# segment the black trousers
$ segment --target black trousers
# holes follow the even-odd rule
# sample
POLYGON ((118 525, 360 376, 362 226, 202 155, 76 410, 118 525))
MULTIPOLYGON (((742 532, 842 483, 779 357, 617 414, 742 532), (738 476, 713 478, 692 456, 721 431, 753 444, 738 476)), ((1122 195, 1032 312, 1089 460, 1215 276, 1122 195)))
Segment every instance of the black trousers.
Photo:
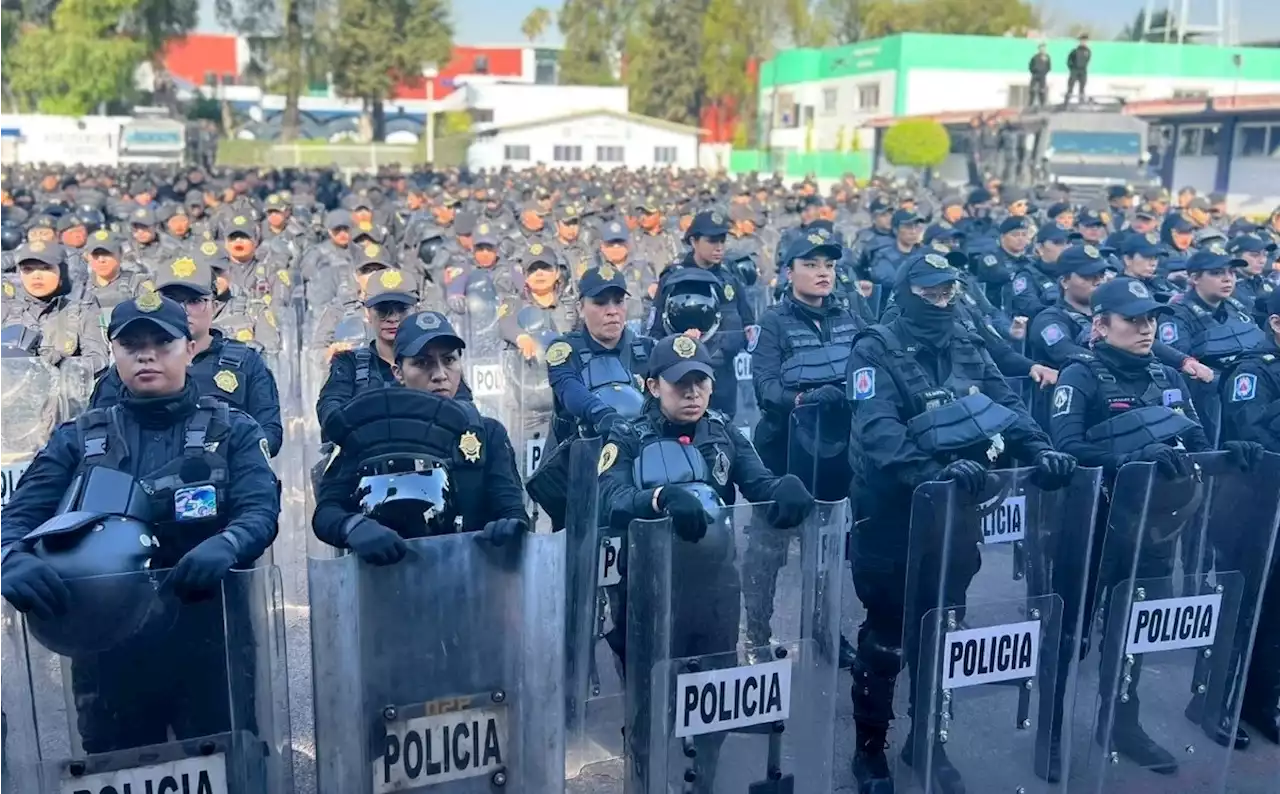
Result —
POLYGON ((1078 89, 1080 101, 1084 102, 1087 82, 1087 72, 1081 71, 1070 71, 1068 77, 1068 82, 1066 94, 1066 100, 1070 99, 1072 91, 1078 89))
POLYGON ((1045 76, 1032 76, 1029 86, 1029 94, 1028 107, 1044 107, 1047 103, 1047 85, 1045 76))

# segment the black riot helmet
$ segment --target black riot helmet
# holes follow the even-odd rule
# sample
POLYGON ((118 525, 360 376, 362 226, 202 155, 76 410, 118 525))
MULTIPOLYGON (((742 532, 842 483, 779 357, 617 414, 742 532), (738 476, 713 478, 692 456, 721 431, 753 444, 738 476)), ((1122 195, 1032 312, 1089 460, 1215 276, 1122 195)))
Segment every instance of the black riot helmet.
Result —
POLYGON ((733 273, 735 273, 743 285, 748 287, 753 286, 757 283, 759 275, 758 267, 755 261, 751 256, 745 254, 729 258, 728 264, 733 273))
POLYGON ((95 207, 81 207, 76 211, 75 216, 81 225, 85 227, 87 234, 91 234, 107 225, 105 216, 101 210, 95 207))
POLYGON ((706 341, 713 336, 721 321, 720 302, 721 281, 712 274, 699 268, 683 268, 669 279, 669 292, 663 307, 662 320, 665 333, 678 334, 695 329, 701 332, 701 341, 706 341))
POLYGON ((0 226, 0 248, 5 251, 9 251, 17 248, 24 241, 24 233, 21 227, 15 224, 6 223, 0 226))
POLYGON ((418 256, 421 262, 425 265, 430 265, 434 262, 435 258, 444 245, 444 240, 442 236, 438 234, 428 235, 428 236, 421 241, 418 247, 418 256))
POLYGON ((458 515, 454 507, 454 494, 447 466, 432 456, 418 452, 380 455, 362 460, 359 469, 359 482, 355 496, 364 514, 407 537, 425 537, 455 532, 458 515))

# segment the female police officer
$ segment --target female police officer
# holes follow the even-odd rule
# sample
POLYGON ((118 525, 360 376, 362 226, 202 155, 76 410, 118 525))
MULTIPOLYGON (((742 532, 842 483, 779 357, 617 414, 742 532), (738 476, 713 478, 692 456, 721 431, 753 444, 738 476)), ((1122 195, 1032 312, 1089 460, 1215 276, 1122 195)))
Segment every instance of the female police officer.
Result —
POLYGON ((339 453, 326 470, 320 484, 312 526, 318 538, 331 546, 349 549, 371 564, 386 565, 400 561, 408 550, 403 538, 477 530, 498 544, 526 532, 529 526, 513 450, 506 431, 497 420, 480 416, 462 379, 461 351, 466 347, 442 313, 423 312, 405 317, 396 332, 394 376, 405 388, 385 388, 364 393, 343 408, 344 424, 350 429, 339 453), (421 507, 412 518, 364 493, 381 476, 429 471, 438 485, 436 509, 426 518, 421 507), (397 468, 397 462, 408 461, 408 469, 397 468))
POLYGON ((580 327, 558 338, 547 349, 546 355, 550 384, 554 394, 554 415, 549 442, 551 451, 528 482, 529 493, 547 511, 555 527, 563 526, 568 490, 568 445, 582 433, 605 436, 616 421, 639 418, 645 398, 637 386, 637 375, 646 372, 653 340, 635 334, 626 327, 627 282, 623 273, 608 264, 586 270, 579 282, 578 310, 582 320, 580 327))
POLYGON ((171 727, 179 740, 230 730, 223 620, 244 620, 244 616, 224 615, 223 598, 207 599, 233 566, 247 566, 262 555, 275 538, 280 505, 276 479, 268 462, 268 443, 256 421, 215 398, 201 397, 186 372, 194 353, 186 313, 178 303, 150 292, 114 307, 108 328, 115 364, 127 392, 116 406, 92 410, 59 427, 19 482, 5 513, 3 525, 3 596, 16 608, 47 624, 84 625, 86 611, 103 608, 71 599, 64 571, 76 570, 76 576, 123 574, 149 569, 169 569, 164 586, 188 603, 171 629, 139 647, 130 642, 77 659, 71 666, 84 751, 94 753, 165 742, 171 727), (97 524, 103 531, 86 533, 74 548, 52 555, 26 537, 58 512, 85 511, 95 516, 122 514, 125 501, 131 518, 148 524, 159 543, 149 545, 150 559, 138 565, 138 531, 126 532, 113 549, 105 539, 114 524, 97 524), (145 500, 128 499, 129 487, 119 488, 120 476, 133 478, 145 500), (132 570, 111 567, 132 560, 132 570))
MULTIPOLYGON (((1076 465, 1071 457, 1052 451, 1047 438, 1006 383, 984 348, 958 320, 956 297, 960 274, 941 253, 925 248, 905 260, 894 293, 901 315, 885 325, 872 326, 858 336, 849 359, 848 393, 853 403, 851 459, 855 468, 852 495, 857 501, 860 520, 854 532, 853 576, 856 591, 868 614, 859 632, 852 693, 857 737, 854 771, 862 792, 873 794, 894 790, 884 750, 892 709, 894 685, 902 664, 904 624, 918 626, 922 615, 903 615, 908 539, 902 528, 916 486, 931 480, 953 480, 968 494, 980 494, 987 481, 986 463, 998 453, 1001 438, 1018 459, 1034 461, 1039 486, 1049 489, 1068 480, 1076 465)), ((939 744, 932 753, 933 787, 945 792, 963 791, 963 783, 939 744)), ((948 576, 947 604, 963 605, 969 579, 977 572, 976 550, 966 575, 948 576)), ((903 758, 915 766, 915 742, 908 740, 903 758)), ((914 680, 917 656, 909 646, 906 658, 914 680)))

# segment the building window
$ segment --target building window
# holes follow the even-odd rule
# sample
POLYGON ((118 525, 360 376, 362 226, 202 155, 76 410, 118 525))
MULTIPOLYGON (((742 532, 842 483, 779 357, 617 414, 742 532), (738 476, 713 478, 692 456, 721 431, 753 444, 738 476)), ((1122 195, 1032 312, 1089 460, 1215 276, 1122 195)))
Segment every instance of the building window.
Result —
POLYGON ((582 146, 556 145, 553 150, 553 160, 557 162, 580 162, 582 159, 582 146))
POLYGON ((668 164, 673 164, 677 162, 677 147, 671 146, 660 146, 655 148, 654 153, 654 162, 661 165, 668 164))
POLYGON ((814 116, 814 106, 802 106, 803 118, 803 124, 806 125, 812 124, 814 116))
POLYGON ((538 49, 535 53, 535 83, 542 85, 556 84, 558 79, 558 50, 538 49))
POLYGON ((527 161, 531 160, 530 151, 529 145, 506 145, 504 148, 504 160, 509 162, 514 161, 527 161))
POLYGON ((624 147, 618 146, 597 146, 596 158, 597 162, 620 163, 624 161, 624 147))
POLYGON ((1219 147, 1220 125, 1188 125, 1180 127, 1178 133, 1178 148, 1177 152, 1179 156, 1194 156, 1217 157, 1219 147))
POLYGON ((1027 107, 1030 103, 1030 86, 1023 84, 1013 84, 1008 87, 1008 94, 1007 107, 1012 108, 1020 108, 1027 107))
POLYGON ((492 123, 494 119, 494 114, 492 109, 473 108, 468 111, 473 124, 479 124, 492 123))
POLYGON ((1261 158, 1265 157, 1276 158, 1280 157, 1280 124, 1242 124, 1237 127, 1234 155, 1240 157, 1261 158))
POLYGON ((838 94, 838 90, 835 88, 824 88, 822 94, 822 110, 824 117, 837 114, 838 94))
POLYGON ((867 84, 858 86, 859 108, 864 111, 878 111, 880 108, 880 88, 879 84, 867 84))
POLYGON ((1209 95, 1209 90, 1205 89, 1173 88, 1173 99, 1207 98, 1209 95))
POLYGON ((474 57, 473 64, 473 69, 474 73, 483 75, 488 73, 489 69, 489 59, 487 54, 478 54, 474 57))

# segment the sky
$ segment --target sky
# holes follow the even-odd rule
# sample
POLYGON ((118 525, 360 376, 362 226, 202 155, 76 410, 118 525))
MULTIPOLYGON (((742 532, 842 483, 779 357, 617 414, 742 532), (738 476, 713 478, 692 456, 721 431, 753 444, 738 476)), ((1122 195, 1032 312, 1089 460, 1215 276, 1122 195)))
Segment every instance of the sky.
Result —
MULTIPOLYGON (((462 44, 504 45, 526 43, 519 26, 529 11, 541 4, 558 11, 558 3, 553 0, 488 0, 482 3, 462 1, 452 3, 456 27, 455 42, 462 44)), ((1054 28, 1064 31, 1073 23, 1083 23, 1113 36, 1144 7, 1144 0, 1033 0, 1046 14, 1054 28)), ((1262 39, 1280 40, 1280 0, 1225 0, 1229 5, 1234 3, 1239 11, 1238 29, 1244 42, 1262 39)), ((1191 23, 1206 23, 1212 21, 1218 0, 1188 0, 1191 9, 1191 23)), ((201 0, 200 30, 218 31, 214 10, 214 0, 201 0)), ((539 43, 554 45, 560 43, 561 37, 554 23, 539 43)), ((1156 0, 1156 9, 1163 8, 1167 0, 1156 0)))

